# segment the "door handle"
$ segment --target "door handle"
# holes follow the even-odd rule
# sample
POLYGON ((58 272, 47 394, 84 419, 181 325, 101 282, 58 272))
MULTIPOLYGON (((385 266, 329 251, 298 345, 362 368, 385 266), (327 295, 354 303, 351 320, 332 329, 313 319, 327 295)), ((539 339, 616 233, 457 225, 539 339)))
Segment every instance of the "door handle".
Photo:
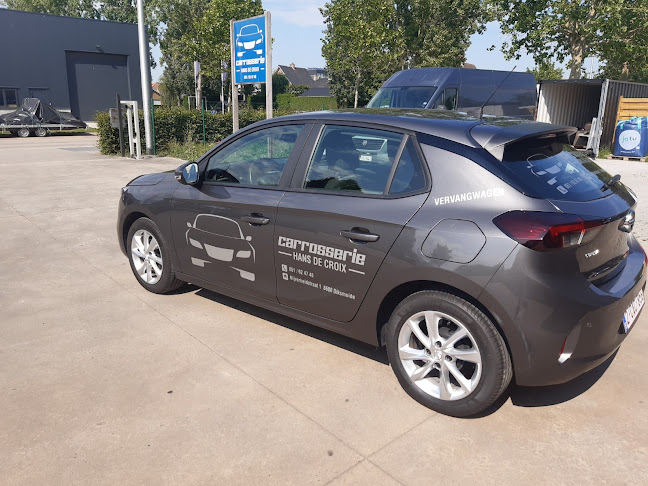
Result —
POLYGON ((269 223, 270 219, 265 217, 264 216, 258 213, 254 213, 248 216, 243 216, 241 219, 246 222, 252 225, 264 225, 269 223))
POLYGON ((357 241, 368 242, 374 242, 379 239, 379 235, 373 234, 368 232, 367 230, 363 231, 359 228, 353 228, 350 230, 341 230, 340 235, 346 238, 357 241))

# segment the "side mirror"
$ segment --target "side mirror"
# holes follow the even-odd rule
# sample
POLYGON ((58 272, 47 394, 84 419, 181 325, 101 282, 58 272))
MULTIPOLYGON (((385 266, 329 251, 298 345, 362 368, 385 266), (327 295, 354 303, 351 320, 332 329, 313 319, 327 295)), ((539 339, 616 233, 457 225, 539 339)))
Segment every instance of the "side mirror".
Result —
POLYGON ((199 174, 198 165, 194 162, 189 162, 182 165, 175 171, 175 176, 176 180, 182 184, 189 185, 193 185, 197 183, 199 178, 199 174))

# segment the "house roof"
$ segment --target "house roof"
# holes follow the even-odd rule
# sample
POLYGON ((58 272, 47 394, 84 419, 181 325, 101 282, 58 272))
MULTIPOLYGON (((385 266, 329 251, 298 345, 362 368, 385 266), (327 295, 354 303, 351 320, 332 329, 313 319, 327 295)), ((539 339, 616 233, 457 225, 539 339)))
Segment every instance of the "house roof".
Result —
POLYGON ((160 94, 159 87, 159 83, 157 82, 153 82, 152 85, 152 91, 159 95, 160 94))
POLYGON ((292 85, 305 85, 312 86, 315 81, 312 78, 309 72, 306 68, 302 68, 282 65, 278 65, 279 69, 283 72, 284 75, 292 85))

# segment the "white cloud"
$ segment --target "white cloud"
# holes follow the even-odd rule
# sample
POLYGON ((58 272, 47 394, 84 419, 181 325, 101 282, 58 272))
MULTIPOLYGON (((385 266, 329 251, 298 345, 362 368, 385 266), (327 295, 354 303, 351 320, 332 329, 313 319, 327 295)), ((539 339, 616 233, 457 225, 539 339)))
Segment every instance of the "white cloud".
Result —
POLYGON ((315 26, 324 28, 323 18, 319 10, 319 8, 324 6, 325 0, 265 0, 263 3, 264 8, 272 13, 272 18, 303 27, 310 27, 315 26))

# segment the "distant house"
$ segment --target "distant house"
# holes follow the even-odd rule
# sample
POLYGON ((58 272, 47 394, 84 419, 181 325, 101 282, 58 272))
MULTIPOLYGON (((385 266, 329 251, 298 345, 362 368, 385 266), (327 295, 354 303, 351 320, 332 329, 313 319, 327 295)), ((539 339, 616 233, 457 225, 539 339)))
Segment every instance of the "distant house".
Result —
POLYGON ((305 85, 311 88, 301 95, 305 97, 326 97, 330 96, 330 92, 328 76, 326 70, 322 68, 302 68, 296 67, 294 62, 287 66, 283 65, 279 65, 275 73, 284 75, 288 80, 291 85, 305 85))
POLYGON ((152 85, 152 97, 154 106, 158 106, 162 105, 162 101, 160 91, 160 87, 158 82, 153 82, 152 85))

